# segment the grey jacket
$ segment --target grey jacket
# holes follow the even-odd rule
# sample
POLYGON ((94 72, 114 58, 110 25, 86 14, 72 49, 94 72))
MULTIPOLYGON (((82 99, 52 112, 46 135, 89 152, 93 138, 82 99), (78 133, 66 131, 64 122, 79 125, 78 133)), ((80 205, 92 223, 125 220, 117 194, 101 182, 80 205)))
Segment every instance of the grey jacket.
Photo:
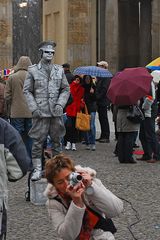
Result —
POLYGON ((117 118, 117 132, 128 132, 139 131, 140 127, 140 124, 137 124, 133 123, 127 119, 127 115, 128 109, 118 109, 117 118))
MULTIPOLYGON (((80 232, 82 224, 82 220, 85 212, 85 207, 80 208, 75 205, 72 200, 68 210, 59 202, 53 198, 58 194, 55 188, 50 184, 45 192, 45 196, 46 194, 50 198, 47 203, 48 209, 49 214, 52 220, 52 226, 54 233, 53 239, 58 240, 76 240, 80 232)), ((100 180, 96 178, 96 173, 93 169, 85 168, 85 171, 88 171, 93 177, 92 187, 93 191, 92 194, 88 195, 87 192, 84 194, 84 198, 85 204, 89 206, 98 212, 102 215, 110 218, 118 216, 122 212, 123 208, 123 202, 111 192, 107 189, 105 187, 100 180)), ((92 234, 90 240, 114 240, 115 238, 111 232, 105 232, 100 229, 92 230, 92 234)), ((81 166, 77 166, 78 168, 81 166)))
MULTIPOLYGON (((8 189, 7 185, 8 181, 16 181, 23 177, 27 172, 28 167, 30 160, 27 153, 25 146, 18 132, 7 122, 1 118, 0 119, 0 208, 2 211, 3 207, 3 203, 7 209, 8 195, 8 189)), ((1 223, 2 212, 0 212, 0 225, 1 223)), ((0 228, 1 230, 1 225, 0 228)))
POLYGON ((62 67, 58 65, 53 64, 51 72, 49 78, 48 76, 45 70, 44 70, 40 61, 38 64, 33 65, 28 68, 28 73, 26 77, 23 90, 30 110, 32 113, 36 110, 40 110, 42 115, 42 117, 50 117, 54 116, 54 109, 56 104, 60 105, 64 108, 66 104, 70 94, 70 88, 62 67))

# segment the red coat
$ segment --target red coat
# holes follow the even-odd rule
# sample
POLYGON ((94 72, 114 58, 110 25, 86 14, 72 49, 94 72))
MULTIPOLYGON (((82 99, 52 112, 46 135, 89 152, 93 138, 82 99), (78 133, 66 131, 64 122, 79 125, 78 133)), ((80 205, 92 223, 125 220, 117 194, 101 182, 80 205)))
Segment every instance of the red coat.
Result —
POLYGON ((84 89, 81 85, 76 83, 73 81, 70 85, 70 91, 72 95, 73 99, 73 102, 69 105, 67 106, 66 111, 67 115, 72 117, 76 117, 78 111, 79 112, 84 106, 83 98, 84 94, 84 89))

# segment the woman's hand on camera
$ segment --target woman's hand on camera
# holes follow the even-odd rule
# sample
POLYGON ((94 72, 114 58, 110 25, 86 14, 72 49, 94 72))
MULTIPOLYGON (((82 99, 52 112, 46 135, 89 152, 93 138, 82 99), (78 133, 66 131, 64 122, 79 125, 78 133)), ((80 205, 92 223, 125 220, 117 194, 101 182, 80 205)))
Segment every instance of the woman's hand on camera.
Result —
POLYGON ((85 187, 85 189, 91 185, 92 183, 92 178, 90 174, 86 172, 82 172, 80 173, 83 178, 83 180, 82 181, 85 187))
POLYGON ((85 189, 85 187, 83 183, 81 182, 80 182, 74 186, 70 185, 68 185, 68 186, 66 190, 66 191, 70 196, 75 204, 76 205, 79 207, 82 207, 80 208, 84 207, 83 199, 82 198, 82 194, 84 193, 85 189))

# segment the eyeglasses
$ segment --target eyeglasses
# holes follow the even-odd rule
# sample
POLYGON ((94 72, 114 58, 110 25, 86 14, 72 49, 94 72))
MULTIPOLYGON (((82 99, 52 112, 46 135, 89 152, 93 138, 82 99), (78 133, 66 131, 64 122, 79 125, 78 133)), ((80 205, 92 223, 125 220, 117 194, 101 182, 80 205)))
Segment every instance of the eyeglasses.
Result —
POLYGON ((44 51, 44 53, 47 53, 54 54, 54 52, 48 51, 44 51))

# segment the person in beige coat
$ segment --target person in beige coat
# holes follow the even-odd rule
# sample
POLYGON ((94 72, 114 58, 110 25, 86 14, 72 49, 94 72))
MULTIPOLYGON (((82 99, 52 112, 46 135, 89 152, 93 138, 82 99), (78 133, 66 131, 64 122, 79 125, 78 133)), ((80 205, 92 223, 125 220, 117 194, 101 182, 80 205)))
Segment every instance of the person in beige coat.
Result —
POLYGON ((0 76, 0 117, 6 120, 7 120, 7 111, 5 101, 4 95, 6 82, 7 81, 3 80, 0 76))
POLYGON ((48 179, 49 184, 44 194, 48 196, 47 204, 49 215, 52 220, 52 226, 54 233, 53 239, 60 240, 79 240, 83 239, 88 240, 115 240, 114 236, 109 229, 104 230, 100 225, 97 226, 99 219, 100 218, 96 219, 95 214, 93 218, 89 218, 92 211, 96 211, 99 215, 106 222, 106 218, 112 218, 118 216, 122 212, 123 208, 123 202, 105 187, 100 180, 96 178, 96 171, 90 168, 84 168, 80 166, 75 167, 73 161, 67 156, 61 154, 54 157, 46 162, 45 170, 47 181, 48 179), (79 175, 75 178, 71 178, 76 171, 79 175), (81 178, 81 181, 76 181, 81 178))
POLYGON ((136 163, 135 159, 133 157, 133 148, 135 141, 135 139, 140 128, 140 123, 134 123, 127 119, 127 115, 131 106, 127 105, 120 105, 122 106, 118 106, 117 119, 117 128, 118 136, 117 147, 118 159, 120 163, 127 164, 132 164, 136 163))
POLYGON ((21 56, 18 61, 17 65, 15 67, 15 72, 9 76, 9 78, 6 83, 5 94, 5 101, 6 99, 7 108, 10 109, 10 122, 13 127, 19 132, 26 146, 26 148, 30 158, 30 168, 32 168, 31 154, 32 144, 32 140, 29 136, 28 133, 31 128, 32 124, 32 116, 23 93, 23 87, 25 78, 26 78, 28 67, 32 64, 30 58, 27 56, 21 56))

